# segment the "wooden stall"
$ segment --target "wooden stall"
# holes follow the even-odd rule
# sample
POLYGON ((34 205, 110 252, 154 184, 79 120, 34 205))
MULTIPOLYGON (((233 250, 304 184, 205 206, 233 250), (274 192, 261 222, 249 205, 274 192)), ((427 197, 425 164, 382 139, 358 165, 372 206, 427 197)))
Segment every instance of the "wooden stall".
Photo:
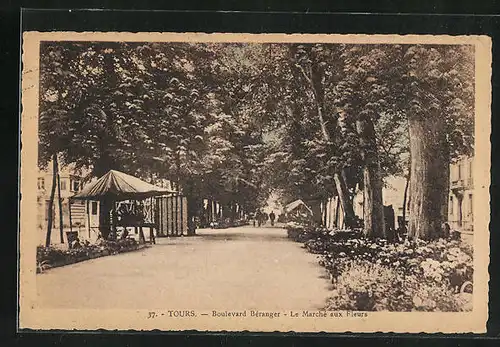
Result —
POLYGON ((170 194, 172 195, 156 197, 156 223, 158 227, 158 236, 178 236, 187 235, 188 225, 187 198, 180 194, 170 194))
POLYGON ((133 176, 115 170, 111 170, 93 183, 86 186, 77 194, 70 198, 73 200, 96 201, 111 214, 99 212, 104 222, 99 221, 99 232, 104 238, 109 234, 116 238, 117 231, 117 227, 122 227, 126 230, 129 227, 139 230, 141 241, 145 241, 142 228, 150 228, 150 239, 154 241, 154 230, 158 231, 158 225, 152 218, 155 206, 153 197, 176 193, 170 190, 152 185, 133 176), (133 202, 133 213, 128 216, 130 218, 119 217, 119 213, 117 213, 117 205, 126 201, 133 202))

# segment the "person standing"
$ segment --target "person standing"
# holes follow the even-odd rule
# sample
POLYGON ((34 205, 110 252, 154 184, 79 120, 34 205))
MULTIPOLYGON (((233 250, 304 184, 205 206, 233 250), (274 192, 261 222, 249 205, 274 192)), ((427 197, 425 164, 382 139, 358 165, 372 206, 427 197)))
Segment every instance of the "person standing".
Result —
POLYGON ((260 210, 257 210, 256 214, 256 218, 258 227, 260 227, 262 223, 262 214, 260 210))
POLYGON ((274 213, 274 211, 271 211, 270 215, 269 213, 269 217, 271 224, 271 226, 274 226, 274 223, 276 216, 274 213))

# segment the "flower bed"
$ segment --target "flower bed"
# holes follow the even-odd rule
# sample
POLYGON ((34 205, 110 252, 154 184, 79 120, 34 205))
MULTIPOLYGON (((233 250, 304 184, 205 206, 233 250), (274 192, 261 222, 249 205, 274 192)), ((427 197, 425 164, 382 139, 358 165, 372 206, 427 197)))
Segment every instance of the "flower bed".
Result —
POLYGON ((40 273, 50 268, 62 266, 100 257, 110 255, 132 251, 144 247, 131 238, 126 238, 128 239, 113 241, 103 241, 99 244, 87 245, 80 246, 80 247, 67 250, 63 250, 52 247, 37 246, 37 273, 40 273))
POLYGON ((204 226, 203 227, 215 229, 223 229, 235 227, 239 227, 247 225, 249 225, 249 223, 247 220, 241 219, 236 220, 232 221, 229 219, 225 219, 225 220, 214 222, 204 226))
POLYGON ((244 226, 249 224, 248 221, 241 219, 237 219, 239 220, 230 221, 232 220, 225 220, 219 223, 218 227, 217 228, 221 229, 226 228, 239 227, 244 226))
POLYGON ((310 226, 304 226, 293 223, 288 223, 286 226, 288 237, 295 241, 304 243, 304 247, 308 249, 312 253, 320 254, 327 250, 327 245, 333 241, 339 241, 358 238, 356 237, 362 237, 361 230, 356 229, 354 230, 337 230, 333 231, 325 228, 321 228, 310 226))
POLYGON ((441 239, 430 242, 404 243, 405 242, 389 243, 385 240, 372 240, 364 238, 359 231, 332 231, 296 226, 288 226, 288 234, 291 239, 304 243, 304 247, 310 252, 319 255, 319 263, 326 268, 335 287, 326 309, 410 311, 414 310, 429 311, 453 311, 470 310, 471 295, 467 291, 472 287, 473 275, 472 259, 473 255, 471 247, 456 240, 441 239))

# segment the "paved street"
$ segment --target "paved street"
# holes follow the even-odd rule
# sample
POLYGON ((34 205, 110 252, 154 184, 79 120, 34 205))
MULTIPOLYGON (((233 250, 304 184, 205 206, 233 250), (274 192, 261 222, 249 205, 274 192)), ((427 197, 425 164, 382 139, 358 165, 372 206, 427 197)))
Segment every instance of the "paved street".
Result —
POLYGON ((176 309, 318 309, 322 307, 329 293, 329 282, 325 279, 323 270, 317 263, 316 256, 308 253, 297 243, 287 240, 285 229, 266 227, 262 228, 242 227, 218 230, 200 229, 196 237, 168 239, 157 239, 158 243, 149 249, 101 258, 50 270, 37 276, 38 303, 40 307, 61 308, 75 308, 176 309))

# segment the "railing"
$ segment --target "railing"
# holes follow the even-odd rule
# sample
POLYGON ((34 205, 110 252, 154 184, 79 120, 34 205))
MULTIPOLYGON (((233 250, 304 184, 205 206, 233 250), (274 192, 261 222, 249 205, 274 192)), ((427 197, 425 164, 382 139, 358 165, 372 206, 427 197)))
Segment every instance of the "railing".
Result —
POLYGON ((448 223, 452 229, 453 230, 457 230, 461 232, 462 233, 472 233, 474 224, 472 220, 464 220, 460 221, 456 220, 448 220, 448 223))
POLYGON ((473 184, 473 180, 470 176, 470 178, 464 179, 455 179, 451 181, 450 187, 451 189, 455 189, 464 188, 462 189, 472 188, 473 184))

